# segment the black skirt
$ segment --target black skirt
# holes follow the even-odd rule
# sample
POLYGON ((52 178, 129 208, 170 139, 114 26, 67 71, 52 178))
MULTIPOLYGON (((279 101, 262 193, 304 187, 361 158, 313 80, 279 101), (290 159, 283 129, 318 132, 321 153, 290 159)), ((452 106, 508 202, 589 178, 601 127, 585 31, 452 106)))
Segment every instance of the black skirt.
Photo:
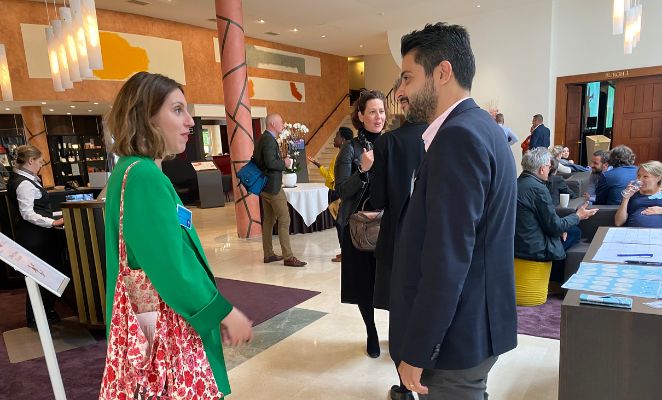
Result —
POLYGON ((373 304, 373 300, 375 281, 376 262, 373 252, 362 251, 355 248, 352 242, 349 227, 347 224, 343 229, 341 268, 341 299, 342 303, 357 304, 365 304, 369 305, 373 304))

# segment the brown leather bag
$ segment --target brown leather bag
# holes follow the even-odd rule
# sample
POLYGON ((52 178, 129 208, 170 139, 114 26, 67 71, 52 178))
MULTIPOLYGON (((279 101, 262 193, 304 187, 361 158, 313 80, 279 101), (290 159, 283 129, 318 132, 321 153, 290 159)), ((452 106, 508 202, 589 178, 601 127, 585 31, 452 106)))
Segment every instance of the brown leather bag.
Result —
POLYGON ((353 244, 356 249, 363 251, 374 251, 376 246, 379 233, 381 219, 384 211, 358 211, 350 216, 349 221, 350 236, 353 244))

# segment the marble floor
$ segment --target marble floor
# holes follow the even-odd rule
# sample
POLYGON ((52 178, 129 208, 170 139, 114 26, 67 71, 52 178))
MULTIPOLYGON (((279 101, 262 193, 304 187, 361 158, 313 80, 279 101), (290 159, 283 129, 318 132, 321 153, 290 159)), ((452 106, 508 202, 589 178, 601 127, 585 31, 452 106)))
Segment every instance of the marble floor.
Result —
MULTIPOLYGON (((305 326, 234 367, 229 371, 233 400, 326 399, 356 400, 361 399, 386 399, 388 390, 398 379, 388 353, 388 313, 378 310, 375 316, 380 337, 382 354, 378 359, 370 359, 365 353, 365 332, 358 308, 340 303, 340 265, 329 260, 339 251, 335 230, 290 236, 294 254, 309 264, 303 268, 287 268, 278 263, 266 264, 262 262, 261 238, 239 239, 236 234, 234 208, 229 203, 226 207, 209 209, 193 209, 193 218, 207 256, 216 276, 221 277, 319 291, 320 295, 298 305, 297 308, 319 312, 305 326)), ((557 400, 558 382, 559 341, 529 336, 519 335, 519 347, 501 357, 489 375, 488 390, 492 400, 557 400)))

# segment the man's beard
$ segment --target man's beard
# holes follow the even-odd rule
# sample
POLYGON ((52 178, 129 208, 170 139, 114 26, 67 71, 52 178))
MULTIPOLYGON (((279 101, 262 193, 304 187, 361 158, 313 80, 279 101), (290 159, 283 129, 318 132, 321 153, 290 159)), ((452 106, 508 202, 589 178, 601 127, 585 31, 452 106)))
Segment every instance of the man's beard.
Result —
POLYGON ((426 78, 423 88, 409 96, 409 109, 406 115, 407 120, 413 123, 422 122, 431 122, 436 111, 438 100, 434 85, 432 78, 426 78))

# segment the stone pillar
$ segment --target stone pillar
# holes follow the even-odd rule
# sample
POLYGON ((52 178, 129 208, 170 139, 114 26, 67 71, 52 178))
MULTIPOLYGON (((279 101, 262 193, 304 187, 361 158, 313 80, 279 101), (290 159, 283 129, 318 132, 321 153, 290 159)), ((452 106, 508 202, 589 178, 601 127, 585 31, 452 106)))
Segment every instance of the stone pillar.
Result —
POLYGON ((261 220, 259 204, 259 198, 246 192, 243 186, 238 185, 236 174, 252 157, 254 145, 248 90, 247 69, 246 62, 242 4, 242 0, 215 0, 223 83, 224 101, 226 113, 228 138, 230 145, 229 151, 232 162, 232 178, 235 204, 237 231, 239 237, 244 238, 256 237, 261 235, 261 220))
POLYGON ((20 108, 23 120, 25 136, 28 144, 32 145, 41 151, 45 164, 41 169, 39 174, 41 177, 43 187, 50 187, 54 186, 54 180, 47 137, 41 106, 24 106, 20 108))

